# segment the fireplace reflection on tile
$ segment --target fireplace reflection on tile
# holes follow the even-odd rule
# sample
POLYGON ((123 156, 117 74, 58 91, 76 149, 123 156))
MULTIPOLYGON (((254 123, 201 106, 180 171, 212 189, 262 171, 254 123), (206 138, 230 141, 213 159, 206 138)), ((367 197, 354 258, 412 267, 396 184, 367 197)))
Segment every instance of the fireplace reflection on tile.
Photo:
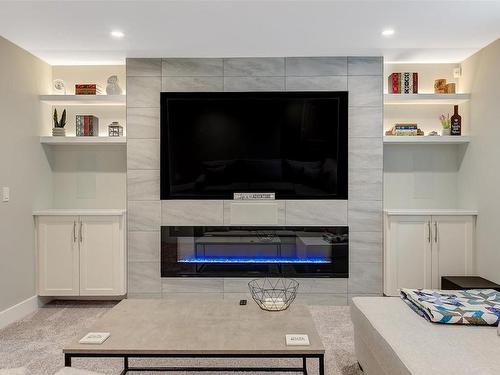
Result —
POLYGON ((273 276, 322 277, 348 277, 348 227, 226 227, 216 226, 212 227, 192 226, 162 226, 161 276, 220 276, 241 277, 268 275, 273 276))

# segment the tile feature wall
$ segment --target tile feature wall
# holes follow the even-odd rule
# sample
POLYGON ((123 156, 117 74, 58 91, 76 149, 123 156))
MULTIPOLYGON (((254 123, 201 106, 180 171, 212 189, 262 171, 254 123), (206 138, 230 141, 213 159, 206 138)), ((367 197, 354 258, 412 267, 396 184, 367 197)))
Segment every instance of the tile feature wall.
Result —
MULTIPOLYGON (((129 268, 129 295, 134 297, 169 298, 173 299, 192 298, 248 299, 247 280, 226 278, 160 278, 159 247, 160 225, 228 225, 231 219, 231 201, 161 201, 159 197, 159 177, 160 91, 321 91, 349 91, 349 201, 280 201, 277 205, 277 216, 268 220, 276 220, 278 224, 309 225, 348 225, 350 229, 350 279, 301 279, 300 301, 313 304, 346 304, 353 295, 370 295, 382 293, 382 232, 383 94, 383 61, 381 57, 273 57, 269 58, 207 58, 127 59, 127 160, 129 268)), ((258 207, 251 210, 258 219, 258 207)))

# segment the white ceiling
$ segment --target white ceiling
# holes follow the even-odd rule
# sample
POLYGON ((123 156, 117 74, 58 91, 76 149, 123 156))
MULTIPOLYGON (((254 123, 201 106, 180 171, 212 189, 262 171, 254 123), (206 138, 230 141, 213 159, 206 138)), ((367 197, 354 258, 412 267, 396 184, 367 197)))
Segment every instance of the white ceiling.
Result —
POLYGON ((22 47, 51 64, 123 64, 125 57, 190 57, 364 55, 384 55, 388 62, 458 62, 500 37, 500 1, 414 1, 404 0, 382 1, 284 1, 244 0, 222 1, 207 0, 161 1, 0 1, 0 35, 22 47), (110 30, 120 29, 127 35, 121 40, 110 38, 110 30), (388 27, 396 29, 395 35, 389 38, 381 37, 381 31, 388 27))

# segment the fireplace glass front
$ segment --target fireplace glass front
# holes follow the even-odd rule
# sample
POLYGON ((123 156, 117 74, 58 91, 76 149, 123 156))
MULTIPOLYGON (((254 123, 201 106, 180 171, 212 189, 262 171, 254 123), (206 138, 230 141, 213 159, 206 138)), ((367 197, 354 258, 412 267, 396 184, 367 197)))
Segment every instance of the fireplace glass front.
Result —
POLYGON ((164 226, 161 231, 161 273, 162 277, 179 276, 198 276, 247 277, 252 276, 323 277, 348 277, 348 227, 293 227, 217 226, 164 226))

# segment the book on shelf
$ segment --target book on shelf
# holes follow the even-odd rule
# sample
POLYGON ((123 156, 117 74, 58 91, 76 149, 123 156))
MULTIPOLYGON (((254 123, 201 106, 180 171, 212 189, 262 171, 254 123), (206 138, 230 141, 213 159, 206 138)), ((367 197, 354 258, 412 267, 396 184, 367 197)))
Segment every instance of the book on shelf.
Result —
POLYGON ((392 94, 396 93, 400 93, 400 84, 399 86, 400 80, 400 74, 402 73, 393 73, 389 75, 388 80, 388 93, 392 94))
POLYGON ((418 73, 414 72, 405 72, 403 73, 392 73, 388 78, 388 93, 393 94, 418 94, 418 73))
POLYGON ((90 115, 76 115, 76 136, 99 136, 99 120, 96 116, 90 115))
POLYGON ((101 91, 97 84, 75 84, 75 95, 96 95, 101 93, 101 91))

